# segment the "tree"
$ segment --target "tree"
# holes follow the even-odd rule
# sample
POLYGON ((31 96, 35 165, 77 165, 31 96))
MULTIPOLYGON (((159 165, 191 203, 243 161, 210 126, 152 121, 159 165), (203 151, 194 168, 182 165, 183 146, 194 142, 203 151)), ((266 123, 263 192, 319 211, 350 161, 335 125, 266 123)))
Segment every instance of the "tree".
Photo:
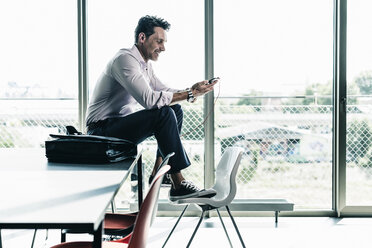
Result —
POLYGON ((332 105, 332 83, 330 80, 328 83, 324 84, 315 83, 310 85, 305 88, 304 92, 297 92, 296 95, 303 95, 306 97, 304 98, 299 98, 291 99, 285 102, 286 105, 315 105, 313 104, 322 105, 332 105))
MULTIPOLYGON (((360 90, 355 81, 349 83, 347 87, 347 95, 350 96, 354 95, 358 95, 360 94, 360 90)), ((359 100, 355 97, 348 97, 347 102, 348 105, 356 105, 358 101, 359 100)))
POLYGON ((261 97, 258 97, 263 95, 263 93, 258 91, 252 90, 251 90, 249 94, 245 94, 244 96, 248 96, 248 98, 241 98, 237 103, 237 105, 247 105, 252 106, 255 112, 259 112, 261 111, 262 99, 261 97))
POLYGON ((243 98, 238 101, 237 105, 249 105, 258 106, 262 105, 262 99, 257 96, 263 96, 262 92, 257 91, 253 90, 251 90, 249 94, 245 94, 244 96, 248 96, 248 98, 243 98))
MULTIPOLYGON (((310 105, 314 104, 321 105, 332 105, 332 101, 333 95, 332 96, 333 88, 332 82, 331 80, 324 84, 316 83, 315 83, 306 87, 304 92, 302 95, 308 96, 312 96, 315 98, 309 97, 300 100, 299 102, 299 99, 294 99, 291 101, 287 101, 287 105, 295 104, 306 105, 310 105)), ((352 82, 347 85, 347 94, 350 95, 356 95, 360 92, 355 82, 352 82)), ((356 104, 358 99, 354 98, 348 98, 348 104, 356 104)), ((298 94, 301 95, 301 93, 298 94)))
POLYGON ((371 95, 372 93, 372 71, 363 71, 365 72, 361 72, 354 80, 355 84, 359 87, 360 91, 361 94, 366 95, 371 95))

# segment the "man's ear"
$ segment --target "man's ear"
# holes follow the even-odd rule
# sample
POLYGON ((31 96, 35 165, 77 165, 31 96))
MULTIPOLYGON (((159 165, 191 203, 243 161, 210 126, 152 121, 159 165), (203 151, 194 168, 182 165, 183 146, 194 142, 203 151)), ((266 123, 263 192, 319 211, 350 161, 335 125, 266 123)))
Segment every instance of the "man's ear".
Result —
POLYGON ((140 43, 145 41, 146 39, 146 37, 145 33, 142 32, 140 33, 139 34, 138 40, 140 43))

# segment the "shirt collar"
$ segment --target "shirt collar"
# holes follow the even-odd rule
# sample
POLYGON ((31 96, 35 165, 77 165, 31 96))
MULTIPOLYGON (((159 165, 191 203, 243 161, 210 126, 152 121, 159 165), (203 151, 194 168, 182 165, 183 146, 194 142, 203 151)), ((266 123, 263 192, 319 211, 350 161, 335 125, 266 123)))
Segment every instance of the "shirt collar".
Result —
POLYGON ((136 59, 140 62, 142 66, 146 68, 148 67, 148 63, 144 61, 144 60, 141 54, 136 45, 133 45, 132 49, 131 50, 132 53, 136 59))

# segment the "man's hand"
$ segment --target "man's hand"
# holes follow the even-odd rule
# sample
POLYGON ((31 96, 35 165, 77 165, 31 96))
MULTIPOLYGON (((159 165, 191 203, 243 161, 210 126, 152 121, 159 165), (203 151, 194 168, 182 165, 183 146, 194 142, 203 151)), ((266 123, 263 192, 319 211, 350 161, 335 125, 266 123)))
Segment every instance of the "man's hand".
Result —
POLYGON ((215 81, 210 84, 208 84, 208 80, 206 80, 196 83, 191 87, 192 92, 194 96, 194 97, 198 97, 203 95, 213 90, 214 86, 219 80, 220 79, 216 79, 215 81))
MULTIPOLYGON (((219 78, 212 82, 214 83, 208 84, 208 80, 205 80, 194 84, 191 88, 192 93, 194 97, 194 101, 192 102, 195 102, 197 97, 201 96, 213 90, 213 86, 219 81, 219 78)), ((188 92, 186 91, 180 91, 182 92, 177 92, 173 94, 173 97, 171 102, 170 105, 176 104, 178 102, 189 99, 188 98, 188 92)))

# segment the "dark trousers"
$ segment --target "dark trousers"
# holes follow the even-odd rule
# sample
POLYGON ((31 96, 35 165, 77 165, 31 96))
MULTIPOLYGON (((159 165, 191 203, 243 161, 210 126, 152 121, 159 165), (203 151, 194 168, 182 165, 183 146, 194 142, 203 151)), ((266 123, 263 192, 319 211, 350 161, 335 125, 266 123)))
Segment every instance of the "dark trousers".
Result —
POLYGON ((168 160, 171 167, 169 173, 176 173, 189 166, 190 162, 184 150, 180 137, 180 132, 182 127, 183 117, 183 111, 180 104, 169 106, 165 106, 159 109, 142 110, 123 117, 111 118, 93 124, 88 126, 88 134, 94 135, 98 135, 121 138, 134 142, 137 145, 149 137, 154 136, 158 144, 157 157, 163 157, 172 152, 176 154, 168 160))

